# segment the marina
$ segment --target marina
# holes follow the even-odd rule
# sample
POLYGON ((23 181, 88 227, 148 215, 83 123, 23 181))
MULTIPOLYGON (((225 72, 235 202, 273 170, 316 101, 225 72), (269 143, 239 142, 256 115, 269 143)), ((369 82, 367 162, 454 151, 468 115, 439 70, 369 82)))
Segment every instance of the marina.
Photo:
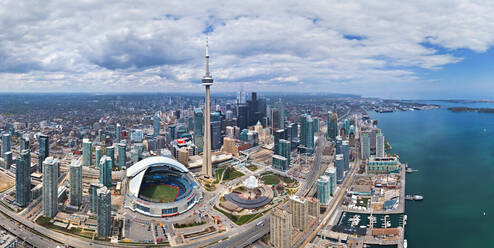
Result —
POLYGON ((392 214, 388 215, 380 214, 361 214, 357 213, 343 212, 337 225, 352 227, 369 228, 391 228, 402 227, 406 225, 407 217, 405 214, 392 214))

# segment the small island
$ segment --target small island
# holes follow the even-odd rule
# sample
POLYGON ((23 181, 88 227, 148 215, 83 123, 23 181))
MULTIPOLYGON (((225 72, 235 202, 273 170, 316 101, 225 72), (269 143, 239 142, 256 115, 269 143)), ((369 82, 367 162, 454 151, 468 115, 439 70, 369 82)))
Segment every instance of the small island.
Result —
POLYGON ((480 108, 462 107, 451 107, 447 109, 453 112, 470 112, 487 113, 494 113, 494 108, 480 108))

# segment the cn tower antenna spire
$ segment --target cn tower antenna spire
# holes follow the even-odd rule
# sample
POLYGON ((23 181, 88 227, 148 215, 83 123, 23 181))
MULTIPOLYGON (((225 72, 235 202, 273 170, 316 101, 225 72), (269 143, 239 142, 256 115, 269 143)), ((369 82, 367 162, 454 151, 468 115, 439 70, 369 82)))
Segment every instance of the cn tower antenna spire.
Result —
POLYGON ((209 63, 209 54, 208 49, 209 51, 208 46, 208 35, 206 35, 206 57, 205 55, 206 61, 206 76, 210 76, 209 63))

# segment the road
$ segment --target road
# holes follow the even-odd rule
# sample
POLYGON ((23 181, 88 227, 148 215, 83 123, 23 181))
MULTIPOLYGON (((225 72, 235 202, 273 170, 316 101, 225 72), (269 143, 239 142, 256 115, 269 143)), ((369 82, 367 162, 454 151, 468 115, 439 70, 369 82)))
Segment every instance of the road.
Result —
POLYGON ((19 226, 4 215, 0 214, 0 225, 19 238, 36 247, 46 247, 48 248, 55 247, 59 244, 47 239, 34 234, 24 228, 19 226))
MULTIPOLYGON (((229 232, 225 236, 230 238, 222 241, 211 246, 216 248, 239 247, 245 247, 253 243, 268 233, 269 233, 269 214, 268 214, 252 222, 229 232), (261 221, 265 224, 262 226, 256 226, 261 221)), ((322 159, 322 154, 325 145, 327 141, 323 136, 319 136, 316 142, 315 147, 315 156, 312 168, 303 184, 299 190, 295 195, 302 196, 306 196, 306 195, 314 185, 318 178, 321 170, 321 166, 320 163, 322 159)))
POLYGON ((326 226, 328 221, 332 216, 335 211, 339 205, 348 188, 353 180, 356 172, 360 166, 360 161, 359 157, 358 148, 357 150, 355 163, 351 171, 351 174, 345 177, 345 179, 335 199, 331 201, 329 209, 320 223, 304 241, 302 246, 298 246, 296 243, 294 247, 305 247, 314 237, 315 237, 322 227, 326 226))
MULTIPOLYGON (((89 240, 72 236, 66 233, 60 233, 36 224, 9 210, 2 205, 0 205, 0 212, 12 219, 16 221, 15 222, 8 220, 12 223, 20 223, 23 227, 19 229, 20 233, 16 233, 16 235, 32 236, 37 238, 40 240, 35 240, 37 246, 42 247, 37 242, 41 240, 46 240, 45 236, 50 238, 50 239, 54 240, 60 244, 68 245, 68 246, 85 248, 86 247, 123 247, 121 246, 130 247, 136 247, 134 246, 129 246, 121 244, 112 244, 108 242, 99 241, 93 240, 89 241, 89 240), (27 229, 29 228, 35 231, 44 235, 45 237, 35 235, 27 229)), ((45 247, 56 247, 52 245, 49 245, 45 247)), ((5 217, 6 216, 0 215, 1 216, 5 217)), ((55 243, 54 241, 51 242, 55 243)))

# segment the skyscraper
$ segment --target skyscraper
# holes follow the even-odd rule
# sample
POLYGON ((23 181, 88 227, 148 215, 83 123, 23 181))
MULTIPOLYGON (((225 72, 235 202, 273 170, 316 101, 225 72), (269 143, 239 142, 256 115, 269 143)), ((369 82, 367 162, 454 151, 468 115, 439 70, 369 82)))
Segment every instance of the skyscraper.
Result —
POLYGON ((112 158, 106 155, 102 157, 102 158, 99 165, 100 179, 100 183, 108 188, 111 188, 112 184, 112 158))
MULTIPOLYGON (((115 134, 115 143, 120 143, 121 135, 121 126, 118 122, 116 125, 115 134)), ((98 161, 97 160, 95 164, 97 164, 100 162, 98 161)), ((102 142, 101 139, 100 142, 102 142)))
POLYGON ((20 151, 25 150, 30 150, 30 142, 29 137, 26 137, 25 135, 21 138, 20 143, 20 151))
POLYGON ((307 116, 308 115, 304 114, 300 117, 299 123, 300 121, 300 145, 305 146, 306 146, 307 140, 307 127, 306 129, 307 121, 307 116))
MULTIPOLYGON (((16 164, 16 178, 15 176, 16 184, 16 202, 19 206, 24 207, 27 205, 30 200, 31 188, 30 173, 30 169, 25 160, 23 154, 17 159, 16 164)), ((27 152, 27 150, 23 150, 23 153, 27 152)))
POLYGON ((279 129, 283 129, 284 127, 285 116, 284 115, 284 106, 283 101, 282 103, 281 100, 274 104, 274 106, 271 110, 272 128, 272 132, 274 132, 279 129))
POLYGON ((317 198, 319 199, 320 203, 325 205, 329 203, 330 197, 330 184, 329 177, 323 175, 318 179, 316 184, 317 188, 317 198))
POLYGON ((313 118, 313 129, 314 133, 319 133, 320 125, 320 119, 318 117, 314 117, 316 118, 313 118))
POLYGON ((329 181, 329 194, 333 196, 335 195, 336 187, 336 168, 334 167, 329 167, 324 173, 324 175, 328 177, 329 181))
POLYGON ((5 154, 11 150, 11 135, 8 133, 4 133, 2 136, 2 158, 6 159, 5 154))
POLYGON ((306 135, 307 135, 306 139, 306 143, 305 145, 308 149, 308 153, 312 153, 314 146, 314 136, 313 121, 311 117, 309 116, 307 119, 306 130, 307 128, 306 135))
POLYGON ((106 187, 102 187, 97 190, 97 233, 99 238, 105 238, 111 235, 111 195, 110 190, 106 187))
POLYGON ((46 217, 53 218, 58 212, 58 173, 59 161, 51 157, 47 157, 43 163, 43 176, 42 199, 43 215, 46 217))
POLYGON ((160 125, 161 119, 158 113, 153 117, 153 136, 156 137, 159 135, 160 131, 160 125))
POLYGON ((344 169, 345 171, 349 170, 349 142, 348 140, 344 140, 343 142, 342 140, 342 151, 344 163, 344 169))
POLYGON ((327 120, 327 129, 328 139, 334 140, 338 135, 338 116, 336 112, 333 113, 329 112, 328 111, 327 120))
POLYGON ((350 130, 350 121, 347 119, 345 119, 343 123, 343 127, 345 131, 345 134, 349 134, 350 130))
POLYGON ((287 167, 289 167, 291 160, 291 142, 287 140, 281 139, 279 142, 279 155, 280 155, 286 158, 287 167))
POLYGON ((91 212, 96 213, 97 213, 98 206, 97 205, 97 190, 105 186, 98 182, 92 182, 90 185, 89 191, 90 201, 90 208, 91 212))
POLYGON ((298 140, 299 142, 298 135, 298 125, 294 123, 290 123, 288 126, 289 131, 290 135, 288 135, 289 137, 289 141, 291 141, 292 145, 291 144, 292 149, 296 148, 298 145, 298 140))
POLYGON ((247 101, 247 126, 251 126, 255 125, 258 121, 265 122, 266 112, 266 103, 264 99, 258 99, 257 94, 256 92, 252 92, 251 95, 251 99, 247 101))
POLYGON ((279 129, 274 132, 274 154, 281 155, 279 146, 280 144, 280 140, 285 139, 286 139, 286 134, 285 129, 279 129))
POLYGON ((232 120, 234 116, 233 111, 229 110, 227 110, 225 116, 226 120, 232 120))
POLYGON ((120 169, 124 169, 122 168, 126 167, 127 158, 126 155, 126 144, 124 143, 119 143, 118 146, 118 165, 120 169))
POLYGON ((308 225, 308 205, 307 200, 296 195, 290 197, 289 204, 289 212, 291 213, 293 226, 294 227, 302 231, 305 231, 308 225))
POLYGON ((13 163, 13 160, 12 151, 8 151, 3 154, 4 156, 4 160, 6 164, 6 168, 9 169, 10 169, 10 165, 14 164, 13 163))
POLYGON ((88 139, 83 139, 82 150, 83 156, 82 165, 85 166, 90 166, 92 163, 92 142, 88 139))
POLYGON ((171 125, 168 125, 168 131, 170 135, 170 138, 173 140, 179 137, 176 136, 176 125, 174 124, 171 125))
POLYGON ((96 146, 95 151, 95 163, 93 164, 98 165, 99 165, 101 158, 103 154, 102 155, 102 150, 101 146, 96 146))
POLYGON ((336 175, 337 183, 341 183, 343 181, 344 173, 344 165, 343 154, 336 154, 334 163, 336 170, 336 175))
POLYGON ((312 154, 314 146, 314 136, 313 121, 310 115, 305 114, 300 117, 300 145, 301 145, 306 148, 306 152, 310 154, 312 154))
POLYGON ((249 128, 248 127, 248 106, 244 104, 240 104, 239 106, 238 104, 238 109, 237 113, 238 115, 237 119, 238 117, 237 123, 238 121, 238 126, 241 130, 249 128))
POLYGON ((100 142, 104 142, 104 134, 102 129, 98 129, 97 137, 97 141, 100 142))
POLYGON ((82 168, 80 160, 73 160, 70 166, 70 205, 75 206, 80 206, 82 203, 82 168))
POLYGON ((218 150, 220 149, 222 144, 221 129, 221 121, 213 121, 210 126, 211 140, 211 149, 214 150, 218 150))
POLYGON ((206 41, 206 73, 202 79, 202 83, 205 87, 205 99, 204 122, 204 130, 205 128, 204 137, 204 144, 203 142, 204 148, 203 157, 202 174, 206 176, 211 178, 213 176, 212 167, 211 141, 211 136, 210 115, 211 111, 210 110, 210 87, 213 83, 213 79, 210 73, 209 68, 209 59, 208 48, 208 44, 206 41))
POLYGON ((335 140, 335 144, 336 154, 341 154, 342 152, 342 138, 341 136, 337 136, 335 140))
POLYGON ((279 110, 276 108, 272 108, 271 111, 272 128, 272 132, 274 132, 282 128, 281 119, 279 110))
POLYGON ((203 110, 200 108, 195 108, 194 111, 194 143, 197 147, 199 153, 203 151, 203 147, 204 139, 203 135, 204 119, 203 110))
POLYGON ((40 134, 38 138, 39 146, 38 166, 38 169, 41 173, 43 168, 43 163, 46 158, 49 157, 49 138, 47 135, 41 134, 40 134))
POLYGON ((290 248, 292 244, 292 215, 286 211, 279 208, 275 208, 270 216, 270 241, 272 245, 276 248, 290 248))
POLYGON ((378 133, 376 136, 376 157, 385 157, 385 147, 384 149, 385 138, 382 133, 378 133))
POLYGON ((108 156, 112 161, 112 168, 115 164, 115 146, 113 145, 106 148, 106 156, 108 156))
POLYGON ((364 160, 368 159, 370 156, 370 138, 368 134, 362 134, 360 138, 361 140, 361 145, 360 143, 361 149, 361 158, 364 160))
POLYGON ((134 144, 134 149, 137 150, 138 156, 138 160, 144 159, 143 158, 143 154, 145 151, 145 145, 142 143, 138 143, 134 144))
POLYGON ((320 216, 320 204, 319 200, 311 197, 309 197, 308 199, 307 197, 308 205, 308 213, 310 216, 314 216, 315 218, 319 218, 320 216))
POLYGON ((29 178, 28 176, 29 181, 29 185, 31 183, 30 181, 30 177, 31 169, 30 171, 31 165, 31 154, 29 149, 24 149, 22 150, 21 151, 20 156, 23 157, 23 158, 26 163, 26 165, 28 169, 29 173, 29 178))

